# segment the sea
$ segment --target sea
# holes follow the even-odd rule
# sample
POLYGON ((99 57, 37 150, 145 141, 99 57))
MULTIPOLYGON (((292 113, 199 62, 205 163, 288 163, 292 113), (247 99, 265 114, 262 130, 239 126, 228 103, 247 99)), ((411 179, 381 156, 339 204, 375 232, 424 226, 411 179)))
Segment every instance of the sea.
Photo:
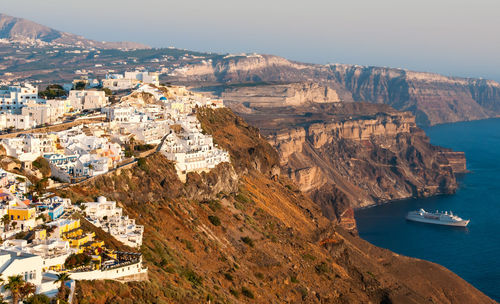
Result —
POLYGON ((500 302, 500 118, 487 120, 438 125, 425 129, 432 143, 458 151, 465 151, 469 173, 458 177, 459 188, 456 194, 422 199, 412 199, 394 202, 356 211, 355 215, 360 236, 375 245, 392 250, 397 253, 430 261, 443 265, 495 300, 500 302), (407 212, 422 208, 429 211, 450 211, 465 219, 471 219, 467 228, 459 228, 411 222, 404 220, 407 212))

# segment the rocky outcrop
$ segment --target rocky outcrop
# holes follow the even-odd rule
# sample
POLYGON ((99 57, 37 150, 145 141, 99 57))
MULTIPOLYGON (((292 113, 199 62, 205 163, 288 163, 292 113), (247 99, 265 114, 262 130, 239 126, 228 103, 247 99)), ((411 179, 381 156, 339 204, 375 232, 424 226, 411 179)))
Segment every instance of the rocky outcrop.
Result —
MULTIPOLYGON (((312 193, 313 197, 320 197, 317 193, 332 190, 325 190, 333 185, 347 196, 352 207, 365 207, 370 205, 403 198, 429 196, 444 193, 452 193, 457 187, 452 168, 462 169, 458 154, 443 151, 439 148, 431 145, 423 132, 416 127, 414 117, 408 113, 399 114, 377 114, 373 117, 328 123, 314 123, 306 127, 293 129, 289 131, 279 131, 269 137, 270 142, 280 151, 281 164, 284 172, 300 186, 301 190, 312 193), (457 160, 452 167, 449 160, 454 156, 457 160)), ((320 201, 325 209, 333 202, 320 201)))
POLYGON ((399 112, 385 105, 362 103, 343 103, 309 104, 293 107, 252 108, 250 113, 241 113, 251 124, 258 126, 268 140, 278 151, 281 173, 296 182, 300 189, 309 194, 312 199, 321 206, 324 215, 333 220, 351 222, 352 218, 349 208, 358 208, 411 197, 424 197, 439 194, 453 193, 457 187, 455 173, 465 172, 465 154, 432 145, 422 130, 418 128, 414 116, 409 112, 399 112))
POLYGON ((248 86, 238 86, 230 87, 221 94, 225 102, 232 103, 245 103, 248 107, 291 106, 296 106, 311 102, 320 103, 339 102, 340 98, 335 90, 327 86, 321 86, 315 83, 309 83, 278 84, 269 84, 256 86, 252 85, 248 86))
POLYGON ((397 69, 374 67, 365 67, 345 65, 330 65, 331 69, 339 83, 352 93, 353 100, 388 104, 399 110, 410 110, 416 115, 417 121, 420 125, 431 125, 441 123, 483 119, 500 115, 500 84, 492 81, 443 76, 436 74, 415 72, 397 69))
MULTIPOLYGON (((436 74, 409 71, 401 69, 338 64, 322 65, 305 64, 289 61, 281 57, 266 55, 251 55, 249 56, 230 56, 183 67, 171 75, 171 79, 186 81, 210 81, 225 84, 244 83, 246 86, 263 82, 283 83, 312 82, 331 88, 342 101, 357 101, 388 104, 400 111, 410 111, 414 114, 419 125, 432 125, 441 123, 474 120, 500 116, 500 84, 494 81, 479 79, 448 77, 436 74)), ((240 89, 238 94, 234 92, 234 85, 221 88, 230 100, 236 94, 235 100, 245 99, 248 103, 263 103, 267 101, 261 97, 270 97, 267 102, 271 103, 286 97, 286 92, 280 97, 267 93, 269 89, 264 86, 240 89), (257 98, 243 96, 249 92, 257 98)))

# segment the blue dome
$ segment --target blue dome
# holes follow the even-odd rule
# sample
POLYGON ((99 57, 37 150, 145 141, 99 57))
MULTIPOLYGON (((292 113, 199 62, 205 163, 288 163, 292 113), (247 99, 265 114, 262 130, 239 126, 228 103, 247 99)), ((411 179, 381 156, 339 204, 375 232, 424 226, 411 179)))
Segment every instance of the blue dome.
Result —
POLYGON ((160 100, 167 100, 167 98, 165 97, 160 97, 160 100))

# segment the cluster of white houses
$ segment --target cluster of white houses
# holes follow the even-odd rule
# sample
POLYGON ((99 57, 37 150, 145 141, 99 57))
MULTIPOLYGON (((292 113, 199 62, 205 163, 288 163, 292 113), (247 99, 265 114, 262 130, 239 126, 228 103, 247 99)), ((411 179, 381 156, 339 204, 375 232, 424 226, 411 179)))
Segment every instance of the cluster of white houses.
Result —
POLYGON ((108 201, 104 196, 99 196, 96 202, 83 203, 84 211, 88 220, 97 227, 101 228, 126 245, 136 248, 142 246, 142 238, 144 230, 144 227, 136 224, 134 219, 130 219, 127 215, 123 215, 123 209, 117 206, 115 201, 108 201))
MULTIPOLYGON (((10 277, 20 275, 23 280, 36 285, 36 293, 44 293, 52 296, 56 294, 59 286, 56 282, 58 272, 68 272, 73 280, 115 279, 122 280, 141 280, 147 275, 147 269, 142 266, 142 256, 137 253, 120 252, 108 249, 103 241, 96 240, 93 232, 83 230, 80 221, 71 215, 78 209, 71 204, 71 200, 55 196, 32 202, 27 196, 27 178, 0 169, 0 204, 2 240, 0 247, 0 277, 6 280, 10 277), (71 257, 79 254, 88 256, 88 263, 83 265, 71 264, 71 257)), ((83 203, 85 213, 90 221, 108 232, 119 241, 126 245, 138 248, 142 243, 143 227, 135 224, 135 221, 122 214, 122 209, 116 206, 116 202, 108 202, 103 196, 95 202, 83 203)), ((6 299, 10 298, 10 291, 0 286, 0 293, 6 299)))
MULTIPOLYGON (((53 124, 57 118, 72 110, 99 109, 107 117, 106 121, 76 125, 62 131, 41 133, 23 133, 14 137, 2 138, 1 143, 7 155, 20 160, 24 169, 35 173, 33 164, 39 166, 43 157, 50 164, 52 178, 66 182, 73 182, 105 173, 123 164, 126 159, 133 163, 133 157, 124 151, 137 143, 161 153, 174 162, 180 179, 185 180, 187 172, 207 171, 221 163, 230 161, 229 154, 215 145, 211 135, 204 134, 195 113, 196 107, 224 107, 222 100, 209 98, 189 91, 182 87, 159 87, 155 74, 133 73, 120 77, 108 77, 109 85, 117 89, 127 86, 125 80, 132 80, 134 91, 114 105, 108 105, 103 91, 70 91, 68 98, 61 100, 39 100, 37 90, 34 86, 12 87, 5 91, 0 91, 0 130, 3 119, 10 119, 14 116, 22 123, 28 123, 17 129, 29 128, 42 123, 53 124), (152 82, 147 85, 140 82, 152 82)), ((142 265, 141 254, 118 252, 106 249, 104 242, 94 239, 95 233, 83 230, 79 219, 71 216, 77 208, 67 199, 52 197, 33 202, 26 194, 30 182, 24 177, 0 170, 0 217, 6 217, 1 226, 3 243, 0 247, 0 274, 5 278, 14 275, 21 275, 25 281, 35 284, 37 292, 54 293, 58 286, 53 283, 58 272, 69 271, 74 280, 103 279, 143 278, 147 271, 142 265), (93 262, 89 265, 79 265, 70 269, 68 262, 73 254, 87 254, 93 262)), ((144 228, 126 215, 116 202, 100 197, 94 202, 82 203, 80 207, 87 221, 105 231, 124 244, 136 248, 141 247, 144 228)), ((9 296, 8 290, 0 289, 0 293, 9 296)))
POLYGON ((90 177, 102 174, 107 172, 112 168, 116 167, 121 160, 123 154, 121 146, 117 143, 110 142, 107 137, 93 135, 85 133, 86 129, 82 124, 66 130, 52 133, 41 133, 23 134, 17 137, 3 139, 1 142, 6 151, 7 155, 18 159, 30 168, 30 164, 41 157, 47 159, 51 168, 52 176, 61 181, 70 182, 73 180, 90 177))
POLYGON ((99 109, 107 105, 109 100, 104 91, 96 89, 100 87, 108 88, 112 90, 122 90, 133 89, 142 83, 151 83, 155 85, 159 85, 158 73, 153 73, 141 71, 135 71, 122 74, 117 74, 107 75, 105 79, 100 82, 96 79, 92 80, 86 80, 86 85, 91 89, 87 90, 75 90, 71 88, 76 84, 63 85, 68 91, 67 97, 59 99, 51 99, 47 100, 39 97, 37 87, 27 83, 22 85, 13 85, 4 89, 0 89, 0 130, 12 129, 17 130, 26 130, 40 125, 53 124, 60 121, 64 116, 68 114, 86 110, 94 110, 99 109))
POLYGON ((4 90, 0 90, 0 130, 10 129, 21 130, 25 130, 42 125, 53 124, 60 121, 67 114, 84 110, 100 109, 108 104, 108 97, 106 97, 104 91, 94 90, 70 90, 67 98, 46 100, 38 97, 38 88, 28 84, 16 86, 10 86, 4 90))

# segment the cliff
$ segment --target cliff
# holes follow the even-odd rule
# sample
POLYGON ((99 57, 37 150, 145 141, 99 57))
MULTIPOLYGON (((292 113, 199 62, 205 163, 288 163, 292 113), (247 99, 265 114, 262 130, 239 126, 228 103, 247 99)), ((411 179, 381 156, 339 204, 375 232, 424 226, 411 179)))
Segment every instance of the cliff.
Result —
POLYGON ((222 97, 226 103, 244 103, 251 107, 280 106, 296 106, 311 102, 320 103, 339 102, 340 99, 336 91, 326 86, 322 86, 315 83, 293 83, 291 84, 273 84, 255 85, 230 87, 223 92, 222 97))
POLYGON ((333 220, 349 220, 343 216, 350 207, 358 208, 400 199, 453 193, 457 187, 455 173, 465 172, 465 157, 463 153, 457 152, 431 145, 424 132, 417 127, 414 116, 408 112, 399 112, 383 105, 359 103, 335 103, 329 104, 305 105, 301 107, 271 108, 256 108, 250 113, 241 114, 252 124, 259 126, 270 142, 279 151, 281 172, 293 181, 317 203, 321 206, 324 215, 333 220))
POLYGON ((287 179, 274 174, 273 169, 278 163, 277 153, 257 131, 227 109, 201 111, 199 115, 204 130, 214 130, 214 140, 231 152, 232 166, 224 165, 209 173, 191 174, 185 186, 178 180, 172 164, 158 153, 148 157, 142 165, 101 176, 91 181, 65 190, 61 194, 81 199, 88 199, 96 195, 105 195, 122 203, 124 212, 136 218, 139 224, 145 225, 144 243, 141 249, 149 272, 149 281, 122 283, 108 281, 78 282, 75 303, 82 303, 248 303, 416 303, 424 301, 439 303, 493 303, 493 301, 452 273, 439 265, 398 255, 371 245, 327 220, 316 205, 287 179), (232 167, 237 168, 235 176, 232 167))
MULTIPOLYGON (((424 126, 442 123, 482 119, 500 116, 500 84, 489 80, 443 76, 438 74, 417 72, 391 68, 336 64, 322 65, 293 62, 280 57, 268 55, 249 55, 247 56, 222 56, 213 60, 185 66, 171 74, 169 80, 186 82, 201 81, 217 82, 223 85, 222 90, 230 99, 234 96, 240 97, 245 96, 249 89, 238 89, 239 93, 235 92, 234 84, 258 84, 262 82, 269 82, 286 84, 301 82, 314 82, 329 88, 343 101, 356 101, 388 104, 400 111, 411 111, 416 117, 418 124, 424 126)), ((251 94, 260 98, 247 98, 246 103, 261 100, 260 92, 255 88, 251 88, 251 94)), ((260 86, 265 97, 269 88, 260 86)))

